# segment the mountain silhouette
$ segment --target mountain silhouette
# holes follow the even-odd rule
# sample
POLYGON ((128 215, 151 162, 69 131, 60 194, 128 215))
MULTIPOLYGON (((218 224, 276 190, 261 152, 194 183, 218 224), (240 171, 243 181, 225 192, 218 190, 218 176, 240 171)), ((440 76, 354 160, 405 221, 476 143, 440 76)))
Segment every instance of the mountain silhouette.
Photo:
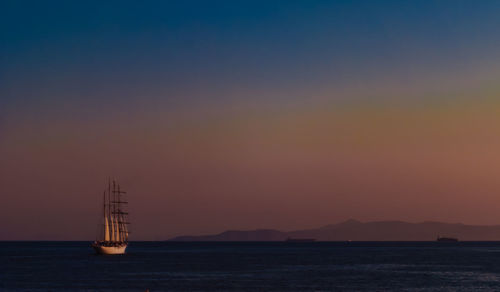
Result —
POLYGON ((489 226, 479 225, 467 225, 460 223, 447 223, 428 221, 417 223, 411 223, 400 221, 390 221, 362 222, 351 219, 346 221, 335 224, 328 225, 315 229, 310 229, 291 231, 287 232, 269 229, 247 230, 249 231, 235 230, 226 231, 219 234, 196 236, 181 236, 170 239, 172 241, 282 241, 288 238, 312 238, 318 241, 428 241, 434 241, 438 236, 453 237, 457 238, 462 241, 500 241, 500 225, 493 225, 489 226))

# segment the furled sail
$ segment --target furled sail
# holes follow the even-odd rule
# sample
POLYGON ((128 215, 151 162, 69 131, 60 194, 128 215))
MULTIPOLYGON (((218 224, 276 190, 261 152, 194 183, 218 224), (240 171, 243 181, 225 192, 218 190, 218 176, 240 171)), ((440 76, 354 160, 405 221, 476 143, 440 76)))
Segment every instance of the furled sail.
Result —
POLYGON ((123 222, 123 217, 120 213, 119 218, 119 230, 118 228, 119 232, 119 241, 124 242, 122 241, 126 241, 124 239, 123 222))
POLYGON ((114 221, 116 220, 113 220, 113 217, 110 217, 111 227, 111 241, 116 241, 115 232, 115 225, 114 221))
POLYGON ((124 241, 128 241, 128 229, 126 224, 123 224, 124 230, 124 241))
POLYGON ((121 230, 123 241, 128 241, 128 234, 127 227, 127 223, 125 219, 125 217, 122 213, 121 218, 122 223, 121 228, 122 226, 121 230))
POLYGON ((105 234, 104 239, 106 241, 110 241, 110 237, 109 228, 108 219, 107 217, 103 218, 105 219, 105 227, 104 236, 105 234))
POLYGON ((121 241, 120 234, 119 222, 118 221, 116 217, 115 219, 115 240, 117 241, 121 241))

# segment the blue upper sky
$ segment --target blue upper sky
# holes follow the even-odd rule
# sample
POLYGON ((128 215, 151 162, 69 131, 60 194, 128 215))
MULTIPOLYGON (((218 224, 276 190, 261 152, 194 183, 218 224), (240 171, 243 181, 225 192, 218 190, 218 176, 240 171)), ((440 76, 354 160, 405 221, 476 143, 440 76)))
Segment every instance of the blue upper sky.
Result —
POLYGON ((0 66, 2 99, 49 99, 72 95, 72 99, 113 98, 120 94, 124 98, 133 99, 140 95, 179 97, 179 92, 198 91, 181 95, 185 99, 212 99, 233 91, 281 92, 285 95, 300 88, 337 87, 375 82, 393 78, 407 80, 434 74, 453 74, 471 66, 479 67, 497 62, 497 49, 500 42, 500 2, 496 1, 144 1, 3 1, 0 5, 0 66))

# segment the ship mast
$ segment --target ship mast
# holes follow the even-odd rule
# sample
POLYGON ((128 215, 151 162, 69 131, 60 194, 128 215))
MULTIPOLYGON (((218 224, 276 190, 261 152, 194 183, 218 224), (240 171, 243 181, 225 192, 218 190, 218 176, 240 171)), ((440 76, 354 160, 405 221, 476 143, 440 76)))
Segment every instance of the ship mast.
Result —
POLYGON ((104 218, 103 227, 103 241, 107 242, 122 243, 126 243, 128 240, 129 231, 127 225, 128 223, 126 218, 128 214, 123 205, 129 202, 122 200, 122 195, 127 193, 122 191, 120 185, 114 180, 108 179, 108 187, 103 193, 103 220, 104 218))
POLYGON ((124 215, 126 215, 129 213, 123 211, 122 206, 122 204, 126 204, 129 202, 123 201, 121 200, 121 196, 122 194, 126 194, 127 193, 123 191, 122 192, 119 184, 116 184, 114 188, 115 200, 113 202, 115 206, 115 211, 114 211, 116 223, 117 232, 117 236, 116 240, 119 241, 126 242, 128 239, 128 232, 125 224, 129 224, 123 219, 125 219, 124 215))
POLYGON ((103 229, 103 238, 105 241, 108 230, 108 227, 106 215, 106 193, 104 190, 103 195, 103 229))
POLYGON ((121 200, 121 196, 120 187, 118 183, 117 185, 116 194, 117 198, 117 202, 116 203, 118 207, 117 212, 117 218, 118 222, 117 226, 118 232, 118 240, 121 242, 123 242, 123 230, 122 226, 123 226, 122 222, 123 222, 121 211, 121 204, 120 206, 121 200))
POLYGON ((100 254, 124 254, 128 244, 128 236, 129 234, 127 226, 128 223, 126 219, 127 213, 123 205, 129 203, 121 199, 122 195, 127 193, 122 191, 120 186, 114 179, 108 178, 108 184, 103 193, 103 214, 103 239, 97 239, 91 246, 100 254))
POLYGON ((110 223, 109 223, 111 227, 110 230, 110 241, 116 241, 115 234, 115 220, 113 212, 114 211, 114 206, 113 202, 112 197, 111 180, 109 178, 108 183, 108 195, 109 205, 108 207, 109 211, 108 215, 110 220, 110 223), (112 210, 113 207, 113 211, 112 210))
MULTIPOLYGON (((127 224, 129 224, 129 223, 125 221, 126 215, 128 215, 129 214, 120 209, 119 211, 120 213, 120 230, 122 234, 123 241, 127 242, 128 240, 128 231, 127 224)), ((121 201, 121 199, 120 195, 122 194, 126 194, 126 192, 122 191, 121 192, 120 185, 118 185, 119 203, 122 204, 126 204, 129 202, 125 201, 121 201)))
POLYGON ((113 227, 114 225, 113 235, 114 241, 119 241, 118 234, 118 227, 116 213, 116 184, 114 180, 113 181, 113 187, 112 191, 113 197, 113 221, 113 227))

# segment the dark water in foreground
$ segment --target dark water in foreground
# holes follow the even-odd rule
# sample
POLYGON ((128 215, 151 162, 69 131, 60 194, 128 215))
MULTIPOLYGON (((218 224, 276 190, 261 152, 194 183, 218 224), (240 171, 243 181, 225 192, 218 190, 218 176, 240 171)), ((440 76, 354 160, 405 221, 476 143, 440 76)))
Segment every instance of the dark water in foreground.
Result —
POLYGON ((448 243, 424 242, 302 243, 184 243, 162 242, 133 242, 124 256, 95 256, 90 247, 90 242, 0 242, 0 291, 143 291, 147 288, 152 291, 320 291, 343 290, 347 291, 364 290, 422 291, 463 290, 500 290, 500 242, 470 242, 448 243))

